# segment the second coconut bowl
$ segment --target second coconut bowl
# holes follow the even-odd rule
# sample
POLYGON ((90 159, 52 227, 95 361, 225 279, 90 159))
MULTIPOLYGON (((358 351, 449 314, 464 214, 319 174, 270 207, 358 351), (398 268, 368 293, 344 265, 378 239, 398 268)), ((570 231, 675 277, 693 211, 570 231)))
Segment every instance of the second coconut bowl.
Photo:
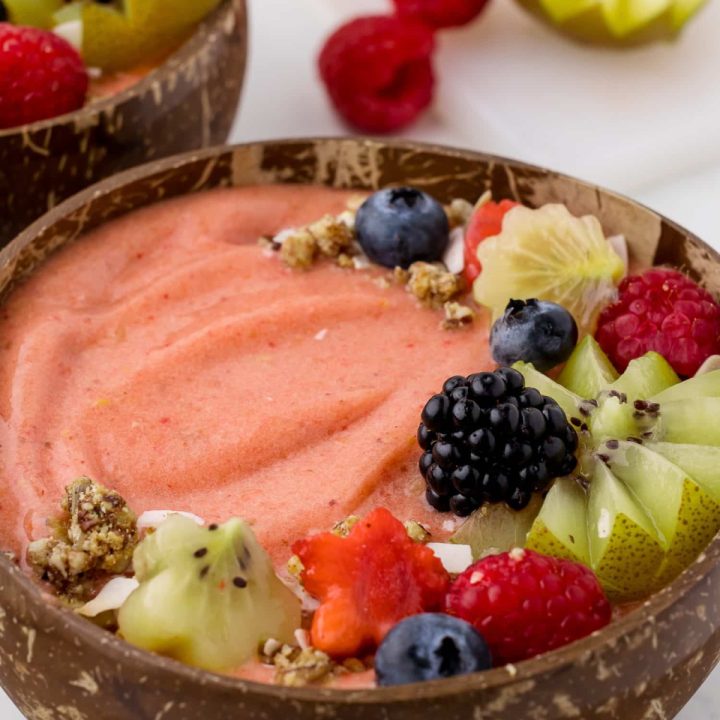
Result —
POLYGON ((63 200, 91 184, 122 170, 176 153, 225 142, 235 116, 243 82, 247 49, 247 21, 245 0, 224 0, 217 9, 200 24, 192 36, 164 62, 133 86, 112 96, 90 102, 86 107, 61 117, 0 131, 0 245, 7 242, 31 222, 63 200))

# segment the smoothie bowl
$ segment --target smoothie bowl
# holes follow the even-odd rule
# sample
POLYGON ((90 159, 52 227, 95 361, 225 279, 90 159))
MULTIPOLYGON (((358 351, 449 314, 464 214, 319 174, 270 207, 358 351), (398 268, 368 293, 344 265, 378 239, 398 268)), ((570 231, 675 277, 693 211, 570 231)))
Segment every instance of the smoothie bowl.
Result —
POLYGON ((66 4, 63 0, 9 0, 0 6, 0 30, 10 35, 17 27, 28 27, 33 34, 14 41, 0 62, 3 67, 15 68, 21 86, 4 90, 28 101, 9 101, 5 104, 19 108, 17 119, 0 117, 0 242, 6 242, 48 209, 87 186, 118 171, 168 155, 226 141, 235 114, 243 81, 246 54, 247 32, 244 0, 204 0, 198 3, 188 2, 167 10, 167 0, 138 3, 91 3, 78 0, 66 4), (57 75, 51 79, 62 88, 42 100, 27 100, 44 94, 49 83, 47 66, 34 75, 25 64, 33 49, 50 41, 57 75), (39 106, 30 119, 26 118, 31 105, 39 106), (77 47, 82 56, 76 55, 66 37, 77 47))
POLYGON ((619 718, 673 717, 714 667, 719 653, 717 435, 712 417, 718 402, 719 267, 716 253, 681 228, 627 199, 546 170, 484 155, 428 146, 360 140, 296 140, 202 151, 127 171, 67 201, 37 222, 2 251, 2 452, 4 472, 0 572, 1 683, 27 717, 109 718, 284 717, 619 718))

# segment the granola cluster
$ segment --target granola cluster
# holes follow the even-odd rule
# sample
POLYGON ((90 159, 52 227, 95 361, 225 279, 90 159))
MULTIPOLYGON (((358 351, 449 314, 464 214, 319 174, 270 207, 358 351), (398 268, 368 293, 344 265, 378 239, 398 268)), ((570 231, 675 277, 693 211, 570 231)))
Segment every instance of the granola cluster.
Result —
POLYGON ((51 524, 52 535, 32 542, 28 548, 28 561, 38 577, 52 585, 60 596, 71 602, 84 602, 93 596, 100 582, 110 575, 124 573, 130 565, 134 549, 138 542, 138 533, 135 515, 121 496, 86 477, 80 477, 67 487, 61 503, 62 515, 51 524))
POLYGON ((262 662, 275 667, 275 682, 286 687, 301 687, 311 684, 320 684, 328 682, 332 677, 349 672, 354 673, 366 671, 367 667, 364 662, 356 658, 347 659, 340 664, 336 663, 325 653, 313 647, 302 647, 279 643, 274 640, 268 640, 261 651, 260 657, 262 662))

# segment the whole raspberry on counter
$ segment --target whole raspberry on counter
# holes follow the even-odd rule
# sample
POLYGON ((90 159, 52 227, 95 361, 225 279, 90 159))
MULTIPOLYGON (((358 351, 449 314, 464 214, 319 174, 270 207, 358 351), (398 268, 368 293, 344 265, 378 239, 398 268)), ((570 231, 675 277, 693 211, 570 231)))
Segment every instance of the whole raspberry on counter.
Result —
POLYGON ((396 8, 397 14, 401 17, 407 17, 420 20, 436 28, 443 28, 461 26, 473 21, 485 8, 490 0, 393 0, 396 8))
POLYGON ((394 132, 410 123, 432 102, 434 79, 431 57, 434 47, 434 38, 431 29, 419 22, 387 16, 360 17, 343 25, 328 38, 319 58, 320 74, 335 107, 346 121, 360 130, 372 133, 394 132))
POLYGON ((88 75, 80 55, 68 42, 53 33, 33 28, 0 23, 0 129, 10 128, 33 122, 58 116, 81 108, 85 102, 89 81, 88 75))
POLYGON ((720 306, 710 294, 681 272, 662 268, 654 268, 639 275, 629 276, 620 283, 618 300, 603 310, 598 321, 596 339, 617 369, 622 372, 630 361, 650 351, 659 352, 680 376, 692 376, 710 355, 720 353, 720 306))
POLYGON ((454 581, 446 598, 446 612, 473 624, 486 640, 496 665, 520 661, 557 648, 586 636, 608 624, 611 618, 611 606, 593 572, 579 563, 548 557, 529 550, 516 549, 506 553, 488 557, 475 563, 454 581))
POLYGON ((411 540, 403 524, 384 508, 378 508, 355 524, 346 538, 327 532, 298 541, 292 548, 304 567, 301 578, 306 591, 322 602, 314 616, 311 631, 311 645, 333 657, 357 657, 362 651, 376 649, 393 626, 407 616, 441 609, 450 579, 441 562, 430 548, 411 540))

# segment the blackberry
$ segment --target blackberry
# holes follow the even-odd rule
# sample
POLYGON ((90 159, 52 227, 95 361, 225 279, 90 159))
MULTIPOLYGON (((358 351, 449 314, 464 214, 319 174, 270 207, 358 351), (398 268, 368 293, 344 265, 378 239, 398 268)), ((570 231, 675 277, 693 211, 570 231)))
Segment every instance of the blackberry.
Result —
POLYGON ((520 510, 527 506, 534 492, 545 490, 554 478, 569 474, 576 466, 577 434, 556 401, 533 388, 525 388, 523 375, 511 368, 502 367, 493 372, 476 373, 467 377, 453 376, 444 383, 442 392, 429 398, 423 410, 417 436, 422 451, 418 467, 427 484, 426 498, 431 506, 442 512, 450 511, 459 516, 467 516, 486 502, 504 502, 513 509, 520 510))

